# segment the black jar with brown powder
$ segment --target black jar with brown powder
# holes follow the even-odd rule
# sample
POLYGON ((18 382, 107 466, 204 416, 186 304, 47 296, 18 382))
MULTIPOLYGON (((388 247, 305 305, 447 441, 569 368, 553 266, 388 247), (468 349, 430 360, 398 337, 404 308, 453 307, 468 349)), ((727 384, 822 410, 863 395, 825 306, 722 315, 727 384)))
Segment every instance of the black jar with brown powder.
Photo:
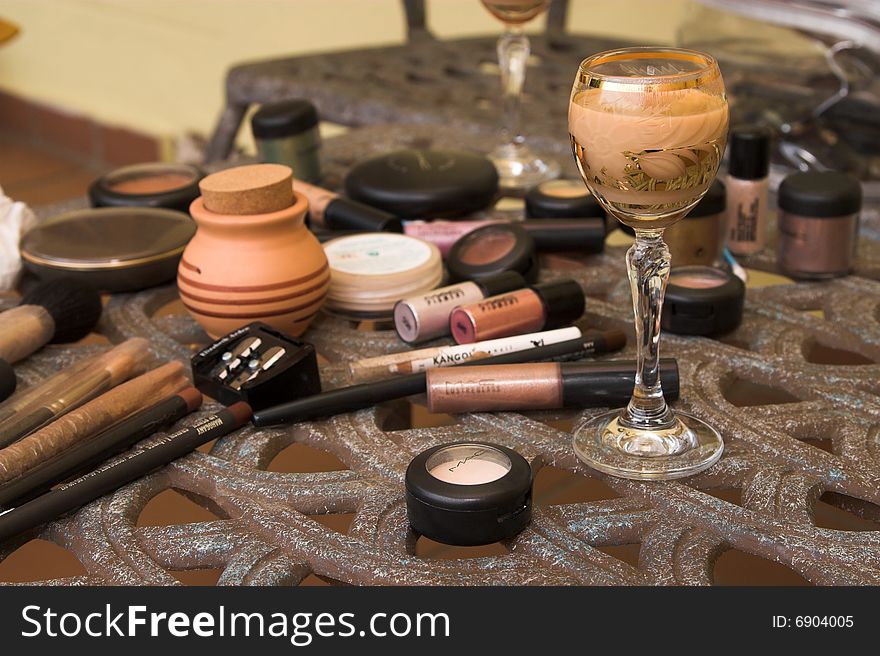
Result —
POLYGON ((860 182, 852 176, 841 172, 824 171, 792 174, 783 181, 778 192, 779 217, 778 222, 778 261, 780 269, 790 277, 804 279, 818 279, 844 276, 852 271, 858 242, 859 216, 862 204, 862 188, 860 182))

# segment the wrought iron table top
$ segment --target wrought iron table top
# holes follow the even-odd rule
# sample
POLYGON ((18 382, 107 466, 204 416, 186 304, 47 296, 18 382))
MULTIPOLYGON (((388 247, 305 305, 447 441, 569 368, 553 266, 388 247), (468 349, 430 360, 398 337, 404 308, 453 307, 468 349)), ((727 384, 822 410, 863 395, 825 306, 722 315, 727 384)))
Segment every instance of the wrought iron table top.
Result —
MULTIPOLYGON (((865 212, 857 275, 826 282, 787 284, 748 290, 743 326, 720 340, 664 335, 663 354, 678 357, 683 375, 680 406, 718 427, 727 443, 722 461, 697 477, 671 482, 639 482, 610 478, 588 469, 577 460, 570 445, 569 426, 599 411, 460 414, 437 428, 401 428, 384 421, 389 409, 380 407, 275 429, 245 428, 215 443, 209 454, 196 452, 41 529, 37 534, 73 552, 88 574, 50 583, 79 584, 175 584, 174 570, 221 568, 220 584, 297 584, 311 573, 345 584, 613 584, 711 584, 715 559, 731 548, 785 565, 812 582, 823 584, 880 584, 880 531, 838 531, 814 524, 814 508, 819 499, 880 525, 880 234, 877 207, 865 212), (617 498, 536 508, 533 525, 507 543, 505 555, 453 560, 417 557, 416 538, 406 523, 402 477, 410 458, 426 447, 466 436, 493 441, 515 448, 531 462, 536 473, 549 466, 604 481, 617 498), (217 514, 218 520, 175 526, 137 526, 136 519, 149 500, 168 487, 176 489, 217 514), (294 442, 332 452, 348 470, 290 474, 266 471, 270 460, 294 442), (604 546, 640 544, 638 567, 598 550, 604 546), (316 515, 355 513, 349 530, 342 534, 315 520, 316 515)), ((156 362, 187 358, 207 338, 189 317, 157 312, 177 295, 174 286, 111 297, 98 331, 114 343, 135 335, 149 338, 156 362)), ((621 327, 631 333, 631 313, 622 247, 616 246, 599 255, 545 258, 542 280, 571 276, 581 283, 589 300, 580 327, 621 327)), ((328 179, 337 180, 354 159, 412 144, 486 149, 491 138, 441 126, 366 127, 326 142, 324 152, 328 179)), ((321 315, 306 335, 329 363, 321 369, 325 388, 342 384, 344 361, 406 348, 391 330, 365 331, 339 319, 321 315)), ((29 385, 98 346, 50 346, 17 366, 17 374, 29 385)), ((772 248, 749 265, 773 270, 772 248)), ((31 535, 0 547, 3 559, 31 535)), ((613 357, 633 357, 632 347, 613 357)))

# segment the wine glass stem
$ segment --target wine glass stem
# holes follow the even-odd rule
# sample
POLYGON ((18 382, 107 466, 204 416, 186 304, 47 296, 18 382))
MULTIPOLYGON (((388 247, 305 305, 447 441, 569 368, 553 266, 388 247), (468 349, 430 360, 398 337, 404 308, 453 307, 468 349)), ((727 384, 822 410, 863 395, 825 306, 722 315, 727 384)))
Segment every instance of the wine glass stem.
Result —
POLYGON ((520 111, 522 91, 526 72, 526 66, 530 51, 529 39, 518 27, 508 26, 505 32, 498 40, 497 49, 501 76, 503 99, 503 109, 502 136, 508 142, 514 144, 522 144, 524 139, 520 131, 520 111))
POLYGON ((663 230, 637 230, 635 243, 627 253, 626 261, 633 302, 637 351, 637 366, 633 396, 620 418, 623 424, 635 428, 650 430, 669 427, 674 423, 674 417, 664 398, 659 373, 659 346, 662 308, 671 260, 669 249, 663 240, 663 230))

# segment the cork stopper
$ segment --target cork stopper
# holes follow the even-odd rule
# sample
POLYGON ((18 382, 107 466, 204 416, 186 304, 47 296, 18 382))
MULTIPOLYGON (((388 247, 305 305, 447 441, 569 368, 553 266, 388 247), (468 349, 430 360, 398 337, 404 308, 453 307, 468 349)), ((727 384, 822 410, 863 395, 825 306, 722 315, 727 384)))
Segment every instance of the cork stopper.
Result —
POLYGON ((226 215, 252 215, 276 212, 292 206, 295 201, 293 190, 293 173, 289 167, 277 164, 255 164, 227 169, 207 176, 200 181, 199 185, 205 209, 215 213, 226 215))

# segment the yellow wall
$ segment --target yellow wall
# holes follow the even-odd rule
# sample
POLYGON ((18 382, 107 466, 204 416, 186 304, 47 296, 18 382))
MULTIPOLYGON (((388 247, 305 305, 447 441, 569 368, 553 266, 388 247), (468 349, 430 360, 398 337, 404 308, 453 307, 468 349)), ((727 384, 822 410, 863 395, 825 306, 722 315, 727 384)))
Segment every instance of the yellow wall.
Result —
MULTIPOLYGON (((231 64, 247 60, 395 43, 404 40, 404 20, 400 0, 3 0, 0 15, 22 27, 21 35, 0 50, 0 89, 82 113, 106 123, 121 125, 161 136, 176 136, 187 131, 210 132, 222 105, 224 73, 231 64)), ((686 0, 571 0, 569 27, 572 31, 627 36, 649 43, 672 42, 675 29, 690 3, 686 0)), ((428 0, 430 26, 437 36, 451 37, 498 32, 498 26, 476 0, 428 0)))

